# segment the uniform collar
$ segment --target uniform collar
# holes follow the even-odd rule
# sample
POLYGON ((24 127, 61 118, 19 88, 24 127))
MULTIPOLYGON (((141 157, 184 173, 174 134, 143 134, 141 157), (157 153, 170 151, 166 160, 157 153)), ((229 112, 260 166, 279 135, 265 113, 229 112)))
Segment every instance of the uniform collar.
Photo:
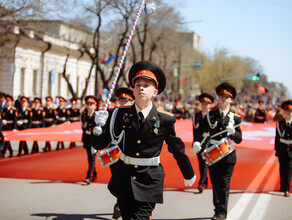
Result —
POLYGON ((136 105, 136 104, 135 102, 135 107, 137 114, 140 112, 142 112, 143 115, 145 119, 146 119, 150 112, 152 108, 153 104, 152 103, 148 106, 142 110, 136 105))
POLYGON ((224 116, 226 116, 228 114, 229 110, 230 109, 227 109, 223 111, 223 110, 219 109, 220 115, 221 115, 222 111, 224 116))

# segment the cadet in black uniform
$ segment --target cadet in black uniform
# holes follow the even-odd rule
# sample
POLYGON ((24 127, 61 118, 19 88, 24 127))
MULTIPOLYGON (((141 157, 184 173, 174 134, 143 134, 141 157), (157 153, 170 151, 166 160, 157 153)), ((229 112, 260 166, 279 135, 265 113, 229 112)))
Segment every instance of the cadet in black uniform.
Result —
MULTIPOLYGON (((13 102, 14 100, 12 96, 8 95, 6 97, 6 107, 3 109, 2 114, 2 123, 3 125, 2 130, 5 131, 11 131, 17 129, 17 118, 18 114, 17 109, 13 106, 13 102)), ((11 142, 6 140, 4 146, 1 157, 3 157, 4 159, 7 149, 9 152, 9 157, 12 157, 13 155, 13 151, 10 143, 11 142)))
MULTIPOLYGON (((207 149, 212 146, 218 144, 222 139, 227 137, 234 141, 235 143, 239 144, 242 140, 242 131, 238 125, 242 122, 240 116, 236 115, 230 111, 230 105, 233 100, 236 96, 236 92, 235 88, 231 85, 227 83, 222 83, 216 88, 216 92, 219 97, 218 109, 209 112, 205 118, 203 122, 203 131, 211 137, 207 142, 207 149), (218 135, 212 136, 222 131, 226 131, 218 135)), ((228 153, 217 162, 209 166, 209 171, 212 184, 213 188, 213 203, 215 207, 215 214, 213 219, 221 220, 227 218, 227 208, 229 196, 230 187, 230 183, 233 172, 234 166, 236 162, 236 153, 234 148, 230 151, 228 153)), ((195 141, 193 145, 194 152, 197 152, 201 150, 200 135, 195 136, 195 141)))
POLYGON ((123 219, 150 219, 151 215, 156 203, 163 203, 163 189, 165 173, 160 162, 160 155, 164 141, 168 144, 168 151, 172 153, 185 179, 185 185, 193 185, 196 178, 190 161, 188 157, 185 153, 185 146, 182 140, 176 135, 174 127, 175 119, 173 114, 166 112, 160 112, 153 104, 153 99, 164 90, 166 83, 166 78, 161 68, 152 62, 148 61, 141 61, 132 66, 129 73, 129 82, 133 89, 133 93, 135 97, 135 104, 127 108, 119 108, 113 111, 108 119, 108 111, 98 110, 95 122, 101 125, 103 133, 99 136, 91 136, 92 145, 97 149, 105 148, 108 144, 112 142, 111 135, 122 138, 118 145, 121 150, 120 157, 115 168, 108 186, 111 193, 117 197, 123 219))
MULTIPOLYGON (((59 97, 59 106, 56 111, 57 111, 56 120, 57 118, 57 125, 61 124, 67 121, 68 115, 68 111, 66 107, 65 106, 66 101, 63 97, 59 97)), ((63 149, 64 149, 64 142, 58 142, 57 145, 56 150, 63 149)))
MULTIPOLYGON (((81 116, 80 108, 77 107, 77 99, 75 98, 71 98, 70 100, 71 106, 68 110, 68 119, 70 122, 71 123, 75 122, 80 121, 80 114, 81 116)), ((75 142, 71 142, 69 146, 69 149, 71 149, 75 147, 76 147, 76 146, 75 142)))
MULTIPOLYGON (((122 108, 130 106, 134 105, 133 104, 134 97, 132 89, 125 87, 120 87, 116 92, 116 96, 117 100, 116 105, 117 108, 122 108)), ((117 219, 121 216, 120 209, 117 201, 116 204, 114 206, 113 219, 117 219)), ((110 165, 111 173, 113 173, 116 166, 116 163, 110 165)))
MULTIPOLYGON (((28 107, 29 102, 29 98, 24 96, 22 96, 21 99, 21 106, 19 110, 18 111, 18 116, 17 120, 18 130, 22 130, 26 129, 31 128, 31 126, 32 112, 30 107, 28 107)), ((22 154, 22 150, 24 150, 24 153, 25 155, 29 153, 28 150, 27 144, 25 140, 21 140, 19 143, 19 151, 17 156, 21 156, 22 154)))
MULTIPOLYGON (((32 112, 32 128, 39 128, 44 127, 44 110, 41 105, 42 103, 41 99, 36 97, 35 99, 34 97, 32 112)), ((38 143, 39 142, 35 141, 34 140, 32 149, 31 154, 39 152, 39 148, 38 143)))
MULTIPOLYGON (((203 120, 209 111, 210 109, 210 105, 213 104, 214 100, 213 96, 207 93, 202 93, 199 97, 199 99, 201 107, 201 111, 195 113, 193 119, 193 136, 195 141, 195 137, 196 135, 196 140, 200 142, 202 141, 204 137, 202 136, 203 132, 202 133, 203 125, 202 127, 203 121, 203 120)), ((207 165, 205 160, 203 159, 201 154, 203 150, 207 147, 205 143, 202 145, 202 149, 198 152, 193 152, 198 155, 197 156, 199 164, 200 176, 199 184, 198 187, 199 193, 203 192, 204 188, 207 184, 207 179, 208 165, 207 165)))
POLYGON ((277 122, 275 142, 275 146, 276 156, 278 157, 280 168, 280 179, 281 191, 284 192, 284 196, 289 197, 290 195, 291 172, 292 170, 292 139, 291 141, 292 133, 292 100, 288 100, 283 102, 281 106, 284 110, 284 119, 280 121, 277 122))
MULTIPOLYGON (((46 104, 44 108, 44 127, 49 127, 55 125, 56 121, 56 117, 57 113, 56 110, 53 105, 53 98, 49 96, 47 96, 46 99, 46 104)), ((45 148, 43 148, 44 153, 45 152, 47 151, 51 151, 51 146, 49 141, 46 141, 45 148)))
POLYGON ((91 184, 91 181, 95 181, 97 174, 95 166, 95 160, 97 151, 95 150, 89 142, 89 138, 92 132, 92 130, 95 125, 94 119, 95 117, 97 106, 99 101, 97 97, 93 96, 86 96, 85 99, 86 110, 83 112, 81 116, 82 128, 83 132, 82 137, 83 147, 86 149, 88 162, 88 168, 86 176, 86 179, 83 181, 87 184, 91 184))

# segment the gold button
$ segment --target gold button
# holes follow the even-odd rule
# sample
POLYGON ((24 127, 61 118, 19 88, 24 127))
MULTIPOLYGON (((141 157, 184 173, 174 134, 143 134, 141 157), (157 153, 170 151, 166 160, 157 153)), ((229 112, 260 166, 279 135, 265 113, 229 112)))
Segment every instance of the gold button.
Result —
POLYGON ((289 134, 286 135, 289 136, 289 134))
POLYGON ((136 153, 136 156, 140 156, 140 154, 138 153, 136 153))
POLYGON ((134 168, 138 168, 138 165, 135 165, 134 168))
POLYGON ((132 179, 135 180, 136 180, 136 176, 133 176, 132 179))
POLYGON ((219 136, 222 137, 222 135, 219 136))
POLYGON ((125 128, 125 126, 122 127, 125 128))
POLYGON ((137 140, 137 143, 140 144, 141 142, 141 140, 137 140))
POLYGON ((222 130, 222 128, 219 129, 222 130))

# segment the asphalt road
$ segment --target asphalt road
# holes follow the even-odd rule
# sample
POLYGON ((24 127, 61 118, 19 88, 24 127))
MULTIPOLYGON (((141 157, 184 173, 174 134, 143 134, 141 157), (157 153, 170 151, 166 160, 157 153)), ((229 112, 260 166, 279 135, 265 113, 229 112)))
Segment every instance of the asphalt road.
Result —
MULTIPOLYGON (((7 220, 45 219, 64 220, 106 219, 112 219, 112 212, 116 199, 108 192, 106 184, 93 183, 85 186, 82 182, 70 183, 46 181, 0 178, 0 219, 7 220)), ((257 220, 262 219, 268 220, 283 219, 292 220, 292 197, 286 198, 279 192, 253 193, 243 193, 239 191, 231 191, 228 210, 228 219, 232 220, 235 219, 253 219, 257 220)), ((210 219, 213 215, 212 194, 212 190, 205 190, 202 194, 198 194, 196 189, 191 189, 184 191, 177 191, 170 189, 165 189, 164 196, 164 204, 157 204, 152 217, 153 220, 164 219, 174 220, 175 219, 185 220, 198 219, 210 219)))

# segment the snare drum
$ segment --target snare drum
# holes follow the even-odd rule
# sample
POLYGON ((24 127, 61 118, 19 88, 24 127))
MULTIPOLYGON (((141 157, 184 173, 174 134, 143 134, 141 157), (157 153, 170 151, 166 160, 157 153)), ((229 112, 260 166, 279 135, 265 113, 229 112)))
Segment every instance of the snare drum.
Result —
POLYGON ((101 159, 101 165, 104 167, 106 167, 117 162, 120 156, 120 149, 117 145, 112 147, 111 147, 101 151, 97 156, 100 161, 101 159))
POLYGON ((210 147, 206 149, 202 152, 202 156, 205 160, 208 166, 210 166, 219 161, 234 151, 235 149, 233 142, 233 141, 228 138, 223 138, 222 140, 217 143, 219 144, 215 144, 210 147))

